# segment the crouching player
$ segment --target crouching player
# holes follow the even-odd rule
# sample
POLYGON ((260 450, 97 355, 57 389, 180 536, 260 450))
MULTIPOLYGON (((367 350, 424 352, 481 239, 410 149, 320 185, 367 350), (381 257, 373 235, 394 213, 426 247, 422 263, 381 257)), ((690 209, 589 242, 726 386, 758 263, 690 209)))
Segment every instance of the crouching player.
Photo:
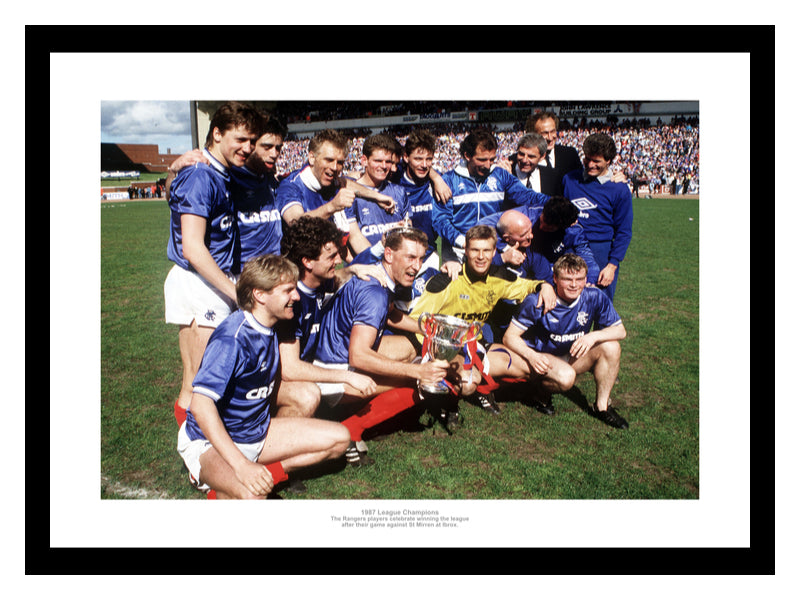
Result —
POLYGON ((556 306, 546 315, 537 305, 537 295, 531 295, 523 302, 504 335, 503 344, 512 351, 508 376, 525 377, 539 383, 540 401, 552 405, 550 397, 553 392, 565 392, 572 387, 577 376, 591 370, 596 383, 596 401, 590 413, 611 427, 627 429, 629 423, 610 406, 610 395, 619 370, 621 351, 619 341, 626 337, 626 331, 608 296, 600 289, 586 286, 587 264, 582 258, 574 254, 566 254, 554 262, 553 275, 557 298, 556 306))
POLYGON ((289 390, 281 384, 278 338, 272 329, 278 321, 292 318, 294 304, 299 298, 296 288, 298 273, 296 266, 285 258, 274 255, 264 255, 253 259, 246 264, 236 286, 239 310, 224 320, 211 336, 193 384, 191 404, 178 436, 178 451, 187 465, 192 483, 202 492, 213 490, 218 498, 264 499, 293 470, 343 455, 350 440, 349 431, 341 424, 317 419, 270 417, 270 405, 289 390))

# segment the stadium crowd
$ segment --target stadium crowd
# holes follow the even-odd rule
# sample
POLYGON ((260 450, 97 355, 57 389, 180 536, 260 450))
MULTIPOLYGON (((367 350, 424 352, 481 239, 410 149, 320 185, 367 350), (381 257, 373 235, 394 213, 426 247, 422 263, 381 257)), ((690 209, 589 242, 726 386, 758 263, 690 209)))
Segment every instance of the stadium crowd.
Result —
POLYGON ((204 149, 188 152, 170 165, 165 191, 171 210, 168 256, 174 264, 164 284, 166 322, 176 324, 183 367, 181 392, 173 408, 179 426, 178 449, 194 486, 212 498, 266 498, 280 482, 301 490, 303 467, 342 457, 355 468, 371 464, 363 434, 413 406, 423 406, 451 435, 461 424, 459 401, 474 403, 492 416, 502 412, 493 391, 514 387, 542 414, 553 415, 552 393, 569 391, 580 374, 591 372, 597 392, 588 414, 613 428, 628 429, 628 423, 612 406, 611 393, 617 377, 625 328, 613 305, 619 270, 632 236, 633 208, 630 179, 693 181, 697 176, 697 124, 682 120, 654 127, 581 122, 570 128, 551 113, 538 114, 510 132, 465 125, 356 135, 326 128, 307 140, 290 140, 284 123, 241 102, 224 103, 212 118, 204 149), (437 340, 437 327, 463 326, 456 343, 437 340), (457 351, 445 355, 436 351, 449 344, 457 351))
MULTIPOLYGON (((616 142, 619 154, 611 169, 624 173, 632 188, 646 187, 646 194, 699 194, 700 185, 699 170, 699 131, 697 119, 675 118, 668 124, 649 125, 649 121, 613 123, 580 121, 574 126, 565 125, 559 132, 559 143, 573 147, 581 154, 583 142, 588 135, 600 132, 610 134, 616 142)), ((438 144, 433 166, 442 173, 452 169, 460 162, 459 146, 472 127, 468 124, 450 125, 439 124, 427 128, 437 136, 438 144)), ((287 174, 304 165, 309 139, 286 141, 278 166, 279 174, 287 174)), ((361 149, 365 139, 371 132, 352 132, 349 138, 349 148, 344 169, 346 173, 361 173, 360 161, 361 149)), ((494 131, 498 141, 498 156, 505 157, 515 154, 518 141, 525 133, 520 123, 511 131, 494 131)), ((401 144, 405 143, 409 128, 403 127, 386 131, 396 136, 401 144)))

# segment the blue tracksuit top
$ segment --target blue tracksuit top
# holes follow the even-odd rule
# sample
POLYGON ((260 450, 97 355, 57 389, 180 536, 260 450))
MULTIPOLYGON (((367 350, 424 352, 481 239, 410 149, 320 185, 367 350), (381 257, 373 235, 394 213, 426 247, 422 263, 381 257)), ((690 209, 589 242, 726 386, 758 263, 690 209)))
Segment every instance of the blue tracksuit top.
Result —
POLYGON ((452 191, 452 198, 445 203, 433 202, 433 225, 438 234, 452 246, 463 247, 463 235, 483 217, 515 207, 528 205, 537 206, 543 205, 550 197, 527 188, 513 174, 494 165, 486 179, 478 180, 470 176, 464 164, 444 174, 443 178, 452 191))

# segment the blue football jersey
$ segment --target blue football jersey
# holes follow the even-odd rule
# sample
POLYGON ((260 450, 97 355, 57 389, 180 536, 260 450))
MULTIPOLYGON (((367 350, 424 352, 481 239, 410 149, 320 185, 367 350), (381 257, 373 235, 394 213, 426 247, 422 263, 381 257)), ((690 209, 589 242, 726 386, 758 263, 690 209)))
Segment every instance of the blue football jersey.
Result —
POLYGON ((332 199, 338 191, 338 187, 321 188, 308 165, 291 173, 280 182, 277 191, 277 196, 281 214, 289 207, 293 205, 300 205, 306 213, 322 206, 332 199))
MULTIPOLYGON (((278 340, 272 329, 261 325, 250 312, 238 310, 225 319, 212 333, 193 384, 193 391, 213 399, 230 438, 236 443, 255 443, 265 438, 270 424, 269 408, 275 392, 280 363, 278 340)), ((205 439, 204 435, 193 415, 190 407, 187 411, 186 429, 190 439, 205 439)))
POLYGON ((570 304, 566 304, 559 298, 554 308, 544 315, 542 307, 536 308, 539 294, 533 294, 524 300, 511 322, 518 327, 525 330, 522 337, 533 350, 560 356, 567 354, 573 342, 589 332, 594 324, 596 328, 601 329, 621 323, 621 319, 607 295, 600 288, 586 287, 580 297, 570 304))
POLYGON ((206 245, 212 257, 222 271, 230 272, 234 269, 238 246, 238 229, 235 224, 233 204, 230 195, 230 176, 228 170, 208 152, 203 152, 212 164, 197 163, 178 172, 170 187, 169 204, 171 210, 170 235, 167 254, 169 259, 183 268, 190 269, 189 261, 183 255, 183 246, 181 220, 183 214, 196 215, 207 219, 206 234, 206 245))
POLYGON ((397 309, 406 314, 410 314, 417 300, 425 291, 427 283, 431 278, 441 272, 433 267, 429 267, 417 274, 411 286, 407 287, 396 285, 395 290, 394 305, 397 309))
POLYGON ((356 197, 352 205, 344 210, 349 223, 357 223, 360 231, 372 246, 380 241, 384 233, 406 218, 410 216, 404 189, 400 186, 387 182, 377 191, 393 198, 395 202, 395 210, 391 215, 374 201, 356 197))
POLYGON ((398 180, 398 184, 403 187, 406 193, 406 200, 412 225, 428 235, 428 248, 425 256, 426 260, 436 249, 436 243, 438 236, 433 227, 432 218, 433 205, 436 201, 434 197, 431 182, 427 180, 420 184, 416 183, 405 171, 398 180))
POLYGON ((276 197, 277 181, 273 175, 259 175, 245 168, 232 167, 230 171, 231 177, 231 194, 238 222, 242 265, 252 258, 265 254, 280 254, 282 233, 282 220, 276 197))
POLYGON ((300 302, 294 304, 294 317, 290 320, 280 322, 276 328, 281 343, 291 343, 299 339, 300 349, 300 359, 307 362, 313 362, 317 345, 317 340, 323 316, 336 292, 336 281, 332 279, 322 283, 317 289, 311 289, 299 280, 296 287, 300 297, 300 302))
POLYGON ((552 285, 553 281, 552 264, 542 255, 533 251, 529 247, 524 249, 525 258, 522 264, 518 266, 503 263, 502 257, 500 253, 496 253, 492 261, 496 266, 504 266, 519 277, 536 280, 542 280, 546 281, 552 285))
POLYGON ((339 290, 331 303, 330 308, 324 313, 319 333, 316 354, 316 359, 326 363, 345 364, 349 363, 349 353, 350 335, 354 325, 367 325, 375 328, 378 332, 372 349, 377 350, 386 325, 389 303, 393 300, 394 288, 386 289, 374 277, 364 280, 352 276, 339 290))

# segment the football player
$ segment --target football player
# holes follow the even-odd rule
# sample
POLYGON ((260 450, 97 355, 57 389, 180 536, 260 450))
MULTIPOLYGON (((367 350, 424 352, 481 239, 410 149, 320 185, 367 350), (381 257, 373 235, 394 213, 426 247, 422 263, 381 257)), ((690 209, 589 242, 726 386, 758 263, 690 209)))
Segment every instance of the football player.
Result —
POLYGON ((224 320, 210 336, 199 370, 193 382, 191 406, 178 434, 178 450, 188 469, 192 483, 200 490, 208 493, 213 490, 215 498, 264 499, 273 489, 274 485, 287 479, 290 471, 342 456, 351 440, 348 430, 340 424, 320 419, 271 417, 270 405, 285 392, 280 376, 280 357, 278 340, 273 328, 279 321, 291 318, 297 301, 297 269, 289 260, 275 255, 264 255, 247 262, 235 287, 240 309, 224 320))
POLYGON ((552 407, 552 392, 564 392, 572 387, 577 376, 588 371, 592 371, 596 386, 596 400, 591 410, 592 414, 605 423, 616 428, 627 429, 629 424, 610 404, 610 394, 619 372, 621 351, 620 341, 626 337, 625 327, 607 295, 600 288, 586 286, 587 265, 583 259, 574 254, 566 254, 556 261, 554 267, 554 281, 558 300, 556 306, 546 314, 536 305, 538 300, 536 294, 525 300, 506 331, 503 340, 504 345, 512 351, 507 375, 511 377, 524 377, 539 383, 540 395, 538 401, 552 407))
POLYGON ((204 151, 206 161, 181 171, 173 179, 168 201, 171 210, 170 231, 167 255, 175 263, 164 283, 166 322, 179 325, 179 344, 183 367, 181 391, 174 405, 175 419, 181 424, 192 397, 192 383, 209 337, 216 326, 237 308, 235 282, 238 260, 238 229, 234 221, 234 208, 230 196, 230 169, 243 166, 253 150, 263 124, 261 116, 251 106, 235 102, 222 104, 212 117, 204 151))

